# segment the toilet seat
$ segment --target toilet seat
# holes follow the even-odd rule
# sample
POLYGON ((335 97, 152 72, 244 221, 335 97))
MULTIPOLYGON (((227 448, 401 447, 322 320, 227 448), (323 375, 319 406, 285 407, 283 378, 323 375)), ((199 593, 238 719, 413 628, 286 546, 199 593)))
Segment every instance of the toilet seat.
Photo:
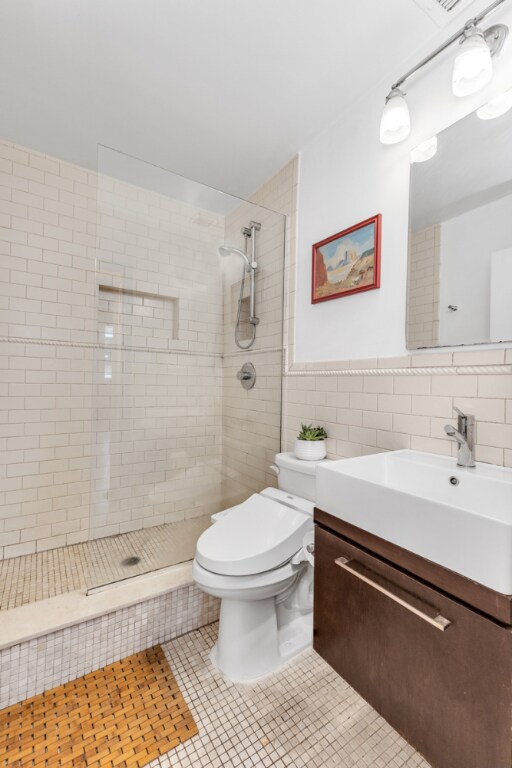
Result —
POLYGON ((274 570, 285 563, 301 548, 304 536, 312 526, 312 517, 305 512, 283 503, 274 494, 267 496, 262 494, 254 494, 241 504, 233 508, 200 536, 197 544, 196 559, 199 566, 212 573, 227 576, 249 576, 274 570))
POLYGON ((289 561, 278 568, 262 573, 235 577, 218 574, 205 569, 194 559, 193 564, 193 577, 195 582, 204 590, 217 597, 244 600, 259 600, 275 596, 287 588, 300 569, 289 561))

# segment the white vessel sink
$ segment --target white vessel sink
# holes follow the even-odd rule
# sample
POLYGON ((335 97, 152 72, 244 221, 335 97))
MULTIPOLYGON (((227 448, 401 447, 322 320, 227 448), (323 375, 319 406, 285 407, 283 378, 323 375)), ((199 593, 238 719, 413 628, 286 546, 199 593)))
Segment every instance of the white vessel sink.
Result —
POLYGON ((317 508, 456 572, 501 593, 512 594, 512 470, 480 463, 473 468, 457 467, 455 459, 415 451, 403 450, 326 463, 317 467, 317 508))

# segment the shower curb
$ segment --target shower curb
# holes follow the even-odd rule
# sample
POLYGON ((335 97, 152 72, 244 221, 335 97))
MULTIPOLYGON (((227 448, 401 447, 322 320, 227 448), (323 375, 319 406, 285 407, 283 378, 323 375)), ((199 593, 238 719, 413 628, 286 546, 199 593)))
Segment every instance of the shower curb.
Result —
POLYGON ((186 564, 174 578, 169 578, 169 574, 156 574, 152 577, 142 578, 136 589, 133 583, 137 577, 126 584, 88 596, 76 592, 42 601, 40 614, 47 616, 46 623, 29 620, 38 608, 38 602, 2 613, 2 625, 0 659, 0 709, 62 684, 152 646, 169 640, 218 620, 219 601, 204 593, 191 581, 190 564, 186 564), (69 608, 73 601, 78 601, 83 615, 73 615, 69 608), (88 608, 86 614, 81 606, 88 608))

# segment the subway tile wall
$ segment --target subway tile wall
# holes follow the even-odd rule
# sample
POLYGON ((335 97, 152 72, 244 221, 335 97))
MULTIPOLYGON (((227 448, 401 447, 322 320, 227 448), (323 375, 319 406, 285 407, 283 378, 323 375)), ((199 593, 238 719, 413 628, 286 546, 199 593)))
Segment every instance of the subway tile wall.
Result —
MULTIPOLYGON (((0 504, 0 554, 9 557, 36 552, 36 542, 40 551, 60 544, 81 542, 88 534, 91 478, 94 470, 94 451, 96 446, 95 425, 96 416, 92 387, 95 370, 94 349, 36 342, 3 340, 0 344, 1 417, 0 504)), ((3 283, 0 290, 9 289, 10 283, 3 283)))
POLYGON ((221 466, 223 313, 223 283, 216 248, 224 239, 224 217, 95 173, 7 142, 0 142, 0 421, 0 557, 11 557, 212 512, 223 507, 221 466))
POLYGON ((327 367, 319 376, 308 370, 286 378, 286 444, 290 451, 301 421, 315 421, 325 426, 329 435, 328 454, 331 458, 352 457, 386 450, 411 449, 455 456, 457 450, 455 442, 446 435, 443 428, 448 423, 456 424, 453 410, 454 405, 466 412, 475 414, 477 420, 475 453, 477 460, 512 467, 512 350, 489 350, 478 352, 460 352, 406 357, 399 360, 383 359, 371 361, 353 361, 352 366, 361 368, 359 373, 341 372, 333 376, 327 367), (478 373, 478 366, 492 366, 493 373, 478 373), (380 368, 381 376, 371 372, 380 368))
POLYGON ((430 347, 435 346, 439 343, 439 302, 440 278, 440 245, 441 229, 440 225, 435 225, 423 230, 410 233, 409 242, 408 277, 407 321, 407 342, 410 348, 430 347))
POLYGON ((270 467, 281 446, 281 402, 284 306, 283 243, 287 253, 294 246, 293 205, 297 182, 298 162, 297 157, 283 168, 244 203, 226 217, 226 242, 241 248, 245 245, 240 230, 252 220, 260 221, 262 228, 256 235, 256 259, 258 263, 256 278, 256 314, 260 318, 254 346, 246 352, 237 349, 233 337, 233 326, 239 292, 238 290, 241 266, 238 262, 231 263, 225 277, 224 311, 224 350, 223 465, 225 472, 225 494, 233 504, 243 500, 249 494, 276 484, 276 478, 270 467), (253 361, 257 377, 255 388, 246 392, 236 378, 236 373, 245 361, 253 361))
POLYGON ((224 218, 167 197, 121 183, 101 175, 98 179, 96 257, 96 282, 100 284, 98 339, 104 346, 98 350, 95 387, 98 406, 96 428, 97 453, 92 483, 90 536, 97 537, 158 525, 218 511, 223 508, 221 454, 222 376, 222 276, 216 250, 224 236, 224 218))

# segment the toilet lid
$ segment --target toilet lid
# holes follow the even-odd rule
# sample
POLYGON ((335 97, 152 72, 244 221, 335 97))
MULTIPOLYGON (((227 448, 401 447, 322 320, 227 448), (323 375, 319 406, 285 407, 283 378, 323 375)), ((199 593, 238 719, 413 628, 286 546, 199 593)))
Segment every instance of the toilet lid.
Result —
POLYGON ((197 543, 196 559, 201 566, 212 572, 225 575, 249 575, 268 571, 286 562, 301 548, 304 535, 313 525, 311 516, 259 494, 254 494, 241 504, 235 507, 200 536, 197 543))

